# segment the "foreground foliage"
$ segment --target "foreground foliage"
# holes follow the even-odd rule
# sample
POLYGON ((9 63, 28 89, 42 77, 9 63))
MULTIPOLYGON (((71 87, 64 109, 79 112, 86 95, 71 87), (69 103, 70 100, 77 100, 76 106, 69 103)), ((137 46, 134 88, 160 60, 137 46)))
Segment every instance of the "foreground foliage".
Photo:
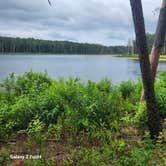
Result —
MULTIPOLYGON (((35 141, 39 146, 39 153, 44 155, 46 148, 45 142, 49 139, 54 139, 60 144, 64 144, 70 147, 70 155, 63 160, 64 164, 69 165, 118 165, 139 165, 162 165, 166 164, 166 151, 165 147, 166 139, 166 130, 165 126, 155 145, 149 138, 149 134, 147 128, 146 109, 145 104, 139 102, 142 87, 141 80, 136 83, 131 81, 123 82, 119 85, 113 85, 108 79, 104 79, 97 83, 89 81, 85 84, 81 83, 78 79, 71 78, 67 80, 61 78, 57 80, 53 80, 46 75, 48 74, 28 72, 17 78, 12 74, 1 83, 0 96, 0 140, 7 140, 13 138, 19 138, 19 135, 23 135, 27 138, 27 142, 35 141)), ((166 72, 162 72, 159 79, 156 81, 155 88, 161 116, 163 120, 163 127, 166 116, 166 72)), ((49 161, 41 160, 28 160, 24 163, 27 165, 51 165, 49 161)), ((7 157, 7 153, 5 149, 1 149, 0 161, 1 165, 10 161, 7 157)))

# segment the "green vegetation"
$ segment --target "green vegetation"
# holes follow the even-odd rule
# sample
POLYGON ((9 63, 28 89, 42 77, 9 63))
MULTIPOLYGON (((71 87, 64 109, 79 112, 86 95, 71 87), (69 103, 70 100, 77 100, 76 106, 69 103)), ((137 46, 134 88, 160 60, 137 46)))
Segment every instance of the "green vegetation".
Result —
MULTIPOLYGON (((53 41, 30 38, 24 39, 26 38, 22 38, 2 37, 1 35, 0 40, 0 54, 86 54, 114 54, 123 55, 124 57, 128 57, 132 58, 131 55, 132 51, 130 49, 130 53, 131 54, 127 55, 128 51, 129 51, 127 46, 106 46, 98 44, 79 43, 66 41, 53 41)), ((149 52, 151 51, 152 46, 154 39, 154 34, 147 33, 147 40, 149 52)), ((137 54, 136 43, 134 39, 133 44, 133 50, 131 45, 130 47, 133 51, 134 53, 133 55, 137 54)), ((166 45, 165 43, 161 54, 165 55, 166 53, 166 45)), ((165 56, 162 56, 164 57, 160 58, 165 60, 165 56)))
POLYGON ((161 55, 160 58, 160 60, 166 60, 166 55, 161 55))
MULTIPOLYGON (((137 60, 138 59, 138 55, 136 54, 125 54, 121 55, 115 55, 115 57, 119 57, 132 59, 136 59, 137 60)), ((160 61, 166 61, 166 55, 161 55, 160 57, 160 61)))
MULTIPOLYGON (((162 72, 159 79, 155 83, 156 94, 160 110, 161 116, 163 120, 163 131, 158 139, 156 143, 149 139, 149 133, 147 129, 146 108, 144 104, 139 102, 142 88, 141 80, 136 83, 131 81, 123 82, 119 85, 113 85, 107 78, 97 83, 90 81, 86 84, 81 83, 78 79, 69 78, 68 80, 61 79, 53 80, 47 76, 47 74, 28 72, 16 78, 13 73, 1 83, 0 94, 0 140, 21 139, 22 143, 25 141, 29 148, 37 144, 39 149, 38 153, 44 157, 40 160, 26 160, 24 165, 51 165, 55 163, 57 159, 55 153, 51 154, 51 148, 48 148, 48 140, 56 140, 51 145, 55 145, 54 151, 57 147, 65 145, 68 149, 61 152, 61 161, 63 165, 76 165, 83 166, 88 165, 93 166, 100 165, 129 166, 127 165, 141 166, 157 166, 159 165, 164 166, 166 163, 166 153, 165 149, 166 141, 166 125, 164 121, 166 117, 166 72, 162 72)), ((8 152, 4 149, 5 145, 1 145, 0 165, 10 162, 8 152)))
POLYGON ((121 55, 115 55, 115 57, 119 57, 133 59, 138 59, 138 55, 136 54, 125 54, 121 55))
MULTIPOLYGON (((129 42, 131 42, 132 43, 128 44, 128 52, 126 52, 130 55, 129 56, 136 54, 137 54, 137 50, 136 41, 134 40, 129 42)), ((152 46, 155 38, 155 34, 146 33, 148 34, 146 34, 147 40, 147 45, 149 53, 151 52, 152 46)), ((162 55, 166 55, 166 43, 165 41, 161 52, 162 55)), ((124 52, 124 54, 126 54, 125 56, 127 56, 127 54, 124 52)))
POLYGON ((4 37, 0 37, 0 53, 2 54, 13 53, 11 54, 18 53, 27 53, 25 54, 33 53, 37 54, 41 53, 43 54, 47 53, 52 54, 120 54, 127 53, 127 48, 124 46, 107 46, 96 44, 80 43, 65 41, 52 41, 35 39, 31 38, 25 39, 18 38, 4 37))
MULTIPOLYGON (((132 53, 131 49, 129 55, 127 54, 129 50, 127 49, 130 49, 126 46, 106 46, 98 44, 79 43, 66 41, 55 41, 43 40, 31 38, 26 38, 28 39, 22 38, 2 37, 0 37, 0 54, 86 54, 116 54, 121 55, 124 57, 134 58, 136 57, 132 56, 137 54, 136 43, 134 39, 133 44, 133 50, 131 46, 130 46, 133 51, 134 53, 135 54, 130 54, 132 53)), ((149 52, 151 51, 152 46, 154 39, 154 34, 147 33, 147 40, 149 52)), ((165 43, 161 54, 165 55, 166 53, 166 46, 165 43)), ((165 60, 165 56, 164 56, 160 58, 165 60)))
POLYGON ((155 34, 146 33, 148 34, 146 35, 147 37, 147 39, 148 49, 150 53, 155 37, 155 34))
MULTIPOLYGON (((150 52, 155 38, 155 34, 153 34, 147 33, 146 35, 147 39, 147 43, 148 51, 150 52)), ((134 53, 137 53, 136 42, 134 39, 133 43, 135 50, 134 48, 134 53)), ((165 54, 166 53, 164 49, 165 49, 164 47, 163 50, 163 54, 165 54)), ((165 43, 164 46, 165 47, 165 43)))

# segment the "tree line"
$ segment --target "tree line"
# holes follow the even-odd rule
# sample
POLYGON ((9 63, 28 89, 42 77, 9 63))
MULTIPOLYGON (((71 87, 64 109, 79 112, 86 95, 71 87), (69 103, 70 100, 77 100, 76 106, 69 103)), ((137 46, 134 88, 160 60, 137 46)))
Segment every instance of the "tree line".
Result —
POLYGON ((0 52, 3 53, 43 53, 62 54, 126 54, 127 52, 127 47, 125 46, 106 46, 98 44, 79 43, 66 41, 55 41, 43 40, 31 38, 26 38, 28 39, 22 38, 4 37, 0 37, 0 52))
MULTIPOLYGON (((130 54, 137 54, 138 53, 136 44, 136 40, 133 40, 129 39, 127 45, 127 53, 130 54)), ((149 33, 147 33, 146 35, 147 41, 147 45, 149 53, 150 52, 152 48, 155 38, 155 34, 149 33)), ((164 40, 163 46, 161 50, 161 54, 164 55, 166 55, 166 40, 164 40)))
MULTIPOLYGON (((75 42, 63 41, 55 41, 43 40, 31 38, 22 38, 16 37, 18 38, 8 37, 4 37, 0 36, 0 53, 41 53, 62 54, 137 54, 137 49, 135 40, 128 42, 127 46, 106 46, 98 44, 79 43, 75 42)), ((150 51, 152 47, 155 36, 155 34, 146 33, 147 38, 148 50, 150 51)), ((166 53, 166 42, 165 42, 162 50, 161 53, 165 55, 166 53)))

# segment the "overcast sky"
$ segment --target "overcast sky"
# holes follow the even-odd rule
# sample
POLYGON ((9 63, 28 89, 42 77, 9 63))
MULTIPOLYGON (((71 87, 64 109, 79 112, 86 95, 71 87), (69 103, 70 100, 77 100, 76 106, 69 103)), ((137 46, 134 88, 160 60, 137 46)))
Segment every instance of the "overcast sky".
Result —
MULTIPOLYGON (((82 42, 97 43, 108 45, 126 45, 128 38, 134 38, 134 33, 129 0, 50 0, 52 4, 51 8, 46 0, 0 0, 0 35, 6 36, 23 37, 31 37, 43 39, 56 40, 66 40, 78 42, 82 42)), ((154 9, 161 6, 161 0, 142 0, 144 8, 144 12, 146 25, 146 30, 149 32, 154 32, 157 23, 158 13, 155 14, 153 13, 154 9)))

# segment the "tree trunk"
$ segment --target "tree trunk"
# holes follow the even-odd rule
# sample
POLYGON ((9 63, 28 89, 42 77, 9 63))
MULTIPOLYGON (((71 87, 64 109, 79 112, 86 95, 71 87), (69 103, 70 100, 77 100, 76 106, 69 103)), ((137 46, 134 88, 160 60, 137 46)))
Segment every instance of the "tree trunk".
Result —
POLYGON ((136 37, 136 42, 139 55, 140 66, 141 68, 142 78, 145 96, 146 103, 147 107, 148 115, 148 125, 150 132, 151 138, 154 138, 158 136, 161 128, 160 117, 158 108, 155 96, 154 87, 154 83, 153 83, 151 71, 149 57, 148 51, 147 44, 145 29, 143 14, 142 5, 141 0, 130 0, 132 11, 135 29, 136 37))
MULTIPOLYGON (((157 71, 160 55, 162 48, 164 44, 164 42, 166 31, 166 0, 163 0, 161 10, 160 8, 160 13, 159 17, 156 31, 155 35, 155 39, 153 44, 150 56, 150 60, 152 75, 152 80, 155 81, 155 79, 157 71)), ((145 99, 144 90, 142 93, 141 100, 144 100, 145 99)))

